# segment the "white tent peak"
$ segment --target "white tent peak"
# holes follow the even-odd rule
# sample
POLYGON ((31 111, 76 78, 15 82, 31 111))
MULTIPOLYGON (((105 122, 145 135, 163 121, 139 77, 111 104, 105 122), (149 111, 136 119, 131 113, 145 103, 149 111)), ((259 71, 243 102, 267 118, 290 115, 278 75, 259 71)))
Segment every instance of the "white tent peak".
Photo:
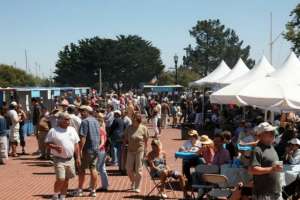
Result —
POLYGON ((227 75, 220 79, 219 79, 218 83, 223 84, 229 84, 236 79, 246 74, 249 70, 247 66, 245 64, 241 58, 239 58, 239 59, 233 68, 227 75))
POLYGON ((293 82, 300 83, 300 62, 294 52, 291 52, 281 67, 279 68, 274 72, 270 74, 270 76, 275 78, 287 80, 293 82))
POLYGON ((213 84, 217 82, 218 80, 219 79, 223 77, 231 71, 231 70, 227 65, 224 60, 222 60, 215 70, 209 74, 205 77, 199 80, 195 81, 191 83, 190 82, 190 86, 199 86, 207 84, 213 84))

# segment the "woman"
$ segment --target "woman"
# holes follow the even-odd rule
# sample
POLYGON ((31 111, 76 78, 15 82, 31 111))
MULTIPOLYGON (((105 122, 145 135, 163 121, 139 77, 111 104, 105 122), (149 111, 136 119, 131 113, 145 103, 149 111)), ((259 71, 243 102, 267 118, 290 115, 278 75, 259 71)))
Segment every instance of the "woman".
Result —
POLYGON ((179 179, 180 185, 184 193, 184 197, 188 197, 185 185, 185 180, 182 174, 181 176, 177 171, 171 170, 169 168, 166 164, 166 155, 165 151, 162 150, 162 145, 159 139, 153 139, 151 143, 152 150, 147 156, 147 160, 149 164, 151 172, 150 172, 152 177, 156 177, 160 178, 161 185, 160 192, 161 190, 161 195, 165 198, 167 198, 167 195, 165 193, 164 188, 166 181, 168 177, 171 177, 175 179, 179 179))
MULTIPOLYGON (((188 132, 189 138, 183 145, 183 146, 179 148, 179 151, 191 152, 195 152, 195 153, 199 151, 201 147, 201 144, 199 140, 198 139, 198 133, 196 130, 192 130, 188 132)), ((190 168, 199 165, 197 164, 202 164, 200 157, 196 157, 198 158, 188 159, 183 159, 183 173, 187 178, 190 184, 191 182, 192 184, 192 179, 190 171, 190 168)))
POLYGON ((128 149, 126 167, 128 176, 131 182, 131 187, 132 191, 138 193, 140 192, 140 188, 142 175, 142 164, 145 153, 146 155, 147 143, 149 136, 148 128, 141 123, 142 122, 142 118, 141 114, 135 113, 132 116, 132 125, 128 127, 125 131, 124 136, 124 145, 128 144, 128 149))
POLYGON ((201 137, 200 135, 200 141, 202 145, 202 146, 198 152, 198 154, 202 157, 205 164, 212 164, 214 156, 214 144, 212 140, 206 135, 202 135, 201 137))
POLYGON ((154 110, 152 119, 152 123, 154 132, 154 138, 158 138, 160 135, 160 130, 159 125, 160 127, 159 121, 158 114, 157 110, 154 110))
POLYGON ((100 140, 101 142, 99 148, 99 152, 97 164, 97 167, 101 180, 102 187, 98 190, 104 192, 108 191, 108 185, 109 187, 108 181, 108 177, 106 169, 105 160, 106 162, 106 147, 107 135, 105 130, 104 121, 104 115, 101 113, 98 114, 98 119, 100 126, 100 140))

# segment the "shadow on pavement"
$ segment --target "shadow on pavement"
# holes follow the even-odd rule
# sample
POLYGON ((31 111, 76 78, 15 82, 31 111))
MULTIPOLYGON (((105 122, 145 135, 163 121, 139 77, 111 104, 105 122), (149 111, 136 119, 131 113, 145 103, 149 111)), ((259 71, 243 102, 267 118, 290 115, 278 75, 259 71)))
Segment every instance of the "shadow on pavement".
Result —
POLYGON ((34 172, 31 174, 36 175, 55 175, 55 173, 51 172, 40 172, 42 173, 38 172, 34 172))

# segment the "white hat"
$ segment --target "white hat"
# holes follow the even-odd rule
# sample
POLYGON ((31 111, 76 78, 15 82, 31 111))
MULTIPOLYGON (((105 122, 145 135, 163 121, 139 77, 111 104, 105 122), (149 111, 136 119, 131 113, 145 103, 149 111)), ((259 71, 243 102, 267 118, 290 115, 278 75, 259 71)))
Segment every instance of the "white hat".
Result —
POLYGON ((296 138, 294 138, 289 141, 287 142, 290 144, 300 145, 300 140, 296 138))
POLYGON ((255 129, 258 134, 265 132, 274 132, 276 129, 277 128, 271 125, 267 122, 263 122, 259 124, 255 129))
POLYGON ((81 105, 79 109, 82 110, 90 112, 93 112, 93 108, 89 106, 85 105, 82 105, 82 107, 81 105))
POLYGON ((15 107, 18 105, 15 101, 13 101, 9 104, 15 107))
POLYGON ((114 114, 117 114, 121 115, 122 114, 120 110, 116 110, 115 112, 114 110, 114 114))

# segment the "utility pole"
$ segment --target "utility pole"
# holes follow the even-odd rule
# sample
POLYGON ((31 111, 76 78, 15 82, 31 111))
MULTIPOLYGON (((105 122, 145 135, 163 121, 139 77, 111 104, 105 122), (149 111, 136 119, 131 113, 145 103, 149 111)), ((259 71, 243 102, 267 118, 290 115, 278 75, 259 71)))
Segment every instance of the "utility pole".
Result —
POLYGON ((99 69, 99 95, 102 95, 102 70, 100 66, 99 69))
POLYGON ((26 73, 28 73, 28 65, 27 52, 25 48, 25 59, 26 69, 26 73))
POLYGON ((270 14, 270 63, 272 66, 272 57, 273 45, 272 30, 272 11, 270 14))

